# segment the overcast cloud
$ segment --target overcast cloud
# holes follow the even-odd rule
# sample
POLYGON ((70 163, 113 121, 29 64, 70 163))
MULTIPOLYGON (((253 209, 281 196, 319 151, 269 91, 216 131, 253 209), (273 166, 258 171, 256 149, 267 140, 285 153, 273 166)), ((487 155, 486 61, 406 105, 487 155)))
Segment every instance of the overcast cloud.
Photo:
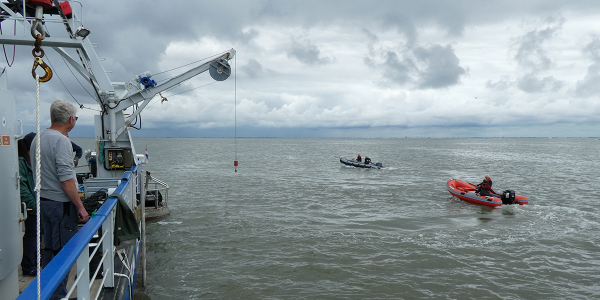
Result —
MULTIPOLYGON (((161 2, 108 0, 104 1, 83 1, 83 22, 92 32, 89 37, 97 46, 96 51, 113 82, 125 82, 146 71, 153 73, 158 84, 188 67, 173 69, 234 48, 238 55, 231 62, 236 72, 227 81, 214 83, 207 72, 164 94, 168 101, 161 103, 159 96, 142 113, 142 130, 133 136, 233 136, 236 123, 238 136, 315 137, 358 137, 551 136, 599 136, 600 114, 600 3, 596 1, 541 0, 537 1, 329 1, 210 1, 173 0, 161 2)), ((84 105, 74 135, 93 136, 93 116, 97 111, 92 88, 68 69, 58 55, 48 48, 45 55, 55 71, 55 78, 42 86, 42 108, 45 115, 52 100, 59 98, 84 105)), ((16 47, 16 61, 8 70, 10 88, 15 92, 19 117, 30 131, 35 123, 35 86, 31 76, 31 47, 16 47)), ((12 23, 2 22, 3 32, 12 34, 12 23)), ((9 62, 14 48, 6 47, 9 62)), ((74 3, 74 11, 80 15, 80 5, 74 3)), ((59 27, 52 34, 63 37, 59 27)), ((0 67, 7 66, 0 58, 0 67)))

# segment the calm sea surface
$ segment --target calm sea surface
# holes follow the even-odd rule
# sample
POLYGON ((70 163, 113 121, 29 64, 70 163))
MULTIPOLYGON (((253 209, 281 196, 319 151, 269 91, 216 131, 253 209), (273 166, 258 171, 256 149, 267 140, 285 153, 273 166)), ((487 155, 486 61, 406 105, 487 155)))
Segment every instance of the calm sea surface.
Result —
MULTIPOLYGON (((146 170, 169 184, 170 218, 148 222, 148 287, 137 290, 136 299, 554 299, 600 299, 600 206, 598 173, 600 169, 600 139, 236 139, 168 139, 136 139, 137 150, 142 154, 147 144, 150 160, 146 170), (491 175, 496 192, 511 188, 530 199, 528 206, 506 206, 494 209, 467 203, 451 197, 446 188, 446 181, 453 178, 478 183, 486 174, 491 175), (385 165, 386 169, 359 169, 342 165, 337 157, 354 157, 359 153, 385 165), (239 165, 235 178, 233 162, 237 157, 239 165)), ((72 138, 84 148, 91 148, 92 139, 72 138)))

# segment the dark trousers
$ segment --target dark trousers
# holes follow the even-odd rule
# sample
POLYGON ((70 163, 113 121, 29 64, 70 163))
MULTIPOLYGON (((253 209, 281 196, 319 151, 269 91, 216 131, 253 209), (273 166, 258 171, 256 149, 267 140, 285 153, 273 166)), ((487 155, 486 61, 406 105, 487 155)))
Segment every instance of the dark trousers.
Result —
POLYGON ((25 233, 23 237, 23 255, 21 263, 21 267, 24 275, 28 274, 32 274, 33 272, 37 272, 37 220, 37 216, 29 214, 24 222, 25 228, 25 233))
MULTIPOLYGON (((75 205, 71 202, 63 203, 42 198, 41 205, 41 214, 42 225, 44 229, 44 236, 45 250, 42 256, 42 267, 47 266, 50 262, 74 235, 77 231, 78 215, 75 205)), ((68 272, 50 298, 50 300, 61 299, 65 297, 67 293, 66 287, 69 274, 68 272)))

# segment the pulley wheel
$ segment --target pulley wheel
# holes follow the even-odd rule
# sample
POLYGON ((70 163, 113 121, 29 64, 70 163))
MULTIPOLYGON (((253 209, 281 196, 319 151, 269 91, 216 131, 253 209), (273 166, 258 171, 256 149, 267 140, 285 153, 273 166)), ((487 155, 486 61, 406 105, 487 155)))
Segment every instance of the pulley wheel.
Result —
POLYGON ((231 68, 227 61, 223 60, 212 62, 209 68, 209 71, 212 78, 217 81, 222 81, 226 79, 230 76, 231 72, 231 68))

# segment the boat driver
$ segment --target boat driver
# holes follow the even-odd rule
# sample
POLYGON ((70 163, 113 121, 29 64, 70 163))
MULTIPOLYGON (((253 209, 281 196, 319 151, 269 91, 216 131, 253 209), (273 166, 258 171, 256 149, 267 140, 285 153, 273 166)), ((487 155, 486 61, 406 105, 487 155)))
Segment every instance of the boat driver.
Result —
POLYGON ((488 185, 489 183, 490 189, 492 186, 492 181, 489 175, 486 174, 484 180, 487 180, 488 185))
POLYGON ((366 156, 365 159, 365 164, 370 164, 371 163, 371 159, 370 158, 366 156))
POLYGON ((482 196, 489 196, 492 194, 496 194, 495 190, 494 192, 491 186, 491 179, 486 174, 486 176, 481 184, 480 183, 475 191, 475 193, 476 193, 482 196))

